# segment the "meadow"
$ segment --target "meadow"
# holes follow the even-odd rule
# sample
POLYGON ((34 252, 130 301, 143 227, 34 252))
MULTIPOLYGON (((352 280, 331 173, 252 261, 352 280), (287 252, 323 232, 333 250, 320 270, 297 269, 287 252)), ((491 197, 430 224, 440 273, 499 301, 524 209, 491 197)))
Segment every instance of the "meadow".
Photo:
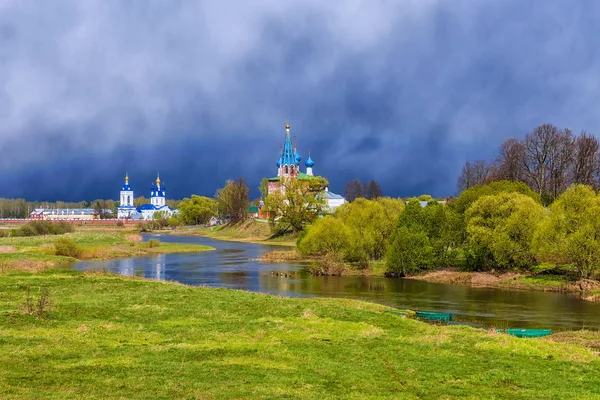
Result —
POLYGON ((142 238, 139 234, 123 231, 116 231, 82 230, 61 235, 55 235, 20 237, 0 237, 0 271, 16 269, 34 271, 66 265, 77 260, 121 258, 166 253, 180 253, 206 251, 213 248, 194 244, 162 243, 155 241, 151 243, 142 242, 142 238), (56 255, 56 242, 65 239, 75 245, 78 251, 72 256, 56 255))
POLYGON ((160 398, 253 399, 287 398, 292 399, 449 399, 453 398, 522 399, 593 399, 600 393, 600 338, 597 332, 567 332, 539 339, 522 339, 465 326, 437 326, 394 315, 381 305, 345 299, 309 299, 287 298, 234 290, 203 288, 115 275, 99 271, 85 272, 56 269, 33 273, 21 271, 5 272, 0 279, 0 366, 0 394, 3 399, 137 399, 160 398), (45 296, 41 313, 35 306, 45 296))

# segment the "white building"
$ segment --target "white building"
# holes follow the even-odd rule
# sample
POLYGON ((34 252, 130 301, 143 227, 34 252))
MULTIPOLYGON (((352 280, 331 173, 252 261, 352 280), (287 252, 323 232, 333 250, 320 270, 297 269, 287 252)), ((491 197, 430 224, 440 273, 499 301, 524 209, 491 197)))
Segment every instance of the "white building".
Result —
POLYGON ((126 174, 125 183, 120 192, 120 201, 118 209, 118 218, 123 219, 132 218, 132 214, 136 214, 136 209, 134 205, 134 193, 129 183, 128 173, 126 174))
POLYGON ((176 211, 166 204, 166 187, 161 182, 159 175, 154 183, 151 187, 150 204, 145 204, 136 208, 133 202, 134 196, 133 191, 129 185, 128 175, 126 175, 125 184, 120 193, 120 205, 118 208, 118 212, 119 218, 128 218, 135 219, 152 220, 157 212, 163 213, 168 217, 175 213, 176 211))
POLYGON ((342 196, 329 191, 327 187, 326 187, 324 192, 323 195, 327 202, 327 207, 329 212, 332 213, 339 207, 346 202, 345 198, 342 196))

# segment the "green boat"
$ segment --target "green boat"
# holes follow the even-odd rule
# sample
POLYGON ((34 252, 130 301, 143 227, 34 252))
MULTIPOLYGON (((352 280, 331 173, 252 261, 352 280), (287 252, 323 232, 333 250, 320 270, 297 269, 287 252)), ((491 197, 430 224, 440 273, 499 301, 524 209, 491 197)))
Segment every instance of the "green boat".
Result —
POLYGON ((417 311, 415 316, 419 319, 433 321, 448 322, 452 321, 452 314, 450 313, 425 312, 421 312, 417 311))
POLYGON ((540 337, 547 336, 551 334, 551 329, 506 329, 507 334, 521 338, 527 338, 540 337))

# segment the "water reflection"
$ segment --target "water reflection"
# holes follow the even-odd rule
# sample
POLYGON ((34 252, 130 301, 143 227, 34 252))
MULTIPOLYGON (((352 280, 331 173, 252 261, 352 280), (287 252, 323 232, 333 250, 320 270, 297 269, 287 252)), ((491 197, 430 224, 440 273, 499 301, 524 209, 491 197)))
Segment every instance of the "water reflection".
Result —
POLYGON ((557 329, 598 328, 600 324, 600 303, 588 303, 574 296, 555 293, 516 291, 430 283, 418 281, 372 277, 315 277, 305 272, 302 264, 270 264, 257 261, 261 254, 272 249, 268 246, 245 243, 222 242, 200 237, 183 237, 154 235, 164 242, 202 243, 215 247, 217 251, 195 254, 174 254, 116 260, 81 262, 76 265, 77 270, 104 267, 125 275, 135 275, 140 271, 147 278, 178 281, 186 284, 241 289, 287 296, 311 296, 344 297, 368 300, 396 307, 420 310, 436 310, 454 313, 459 320, 501 327, 543 327, 557 329))

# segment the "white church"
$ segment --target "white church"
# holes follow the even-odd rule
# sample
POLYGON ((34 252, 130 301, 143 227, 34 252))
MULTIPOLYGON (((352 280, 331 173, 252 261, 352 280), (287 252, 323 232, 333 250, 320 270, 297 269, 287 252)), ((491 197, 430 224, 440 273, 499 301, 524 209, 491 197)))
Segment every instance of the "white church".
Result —
POLYGON ((120 204, 118 208, 118 219, 152 220, 156 212, 164 213, 168 217, 177 211, 166 204, 166 188, 161 182, 160 178, 157 174, 156 182, 151 187, 151 196, 150 194, 151 203, 136 207, 134 205, 134 194, 133 190, 129 184, 129 178, 126 173, 125 183, 120 192, 120 204))

